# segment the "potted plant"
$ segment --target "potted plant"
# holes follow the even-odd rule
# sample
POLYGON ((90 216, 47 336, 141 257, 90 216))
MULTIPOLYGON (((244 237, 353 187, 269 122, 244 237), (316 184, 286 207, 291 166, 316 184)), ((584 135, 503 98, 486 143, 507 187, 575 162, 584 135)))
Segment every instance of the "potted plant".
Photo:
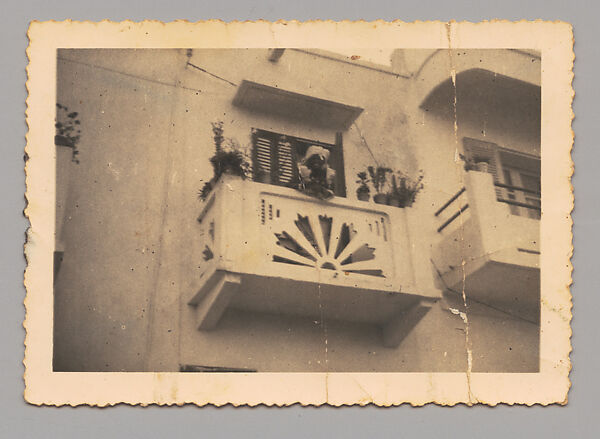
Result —
POLYGON ((358 199, 362 201, 368 201, 370 198, 370 190, 368 186, 368 181, 369 183, 367 172, 363 171, 357 174, 358 180, 355 182, 359 184, 356 193, 358 199))
POLYGON ((244 157, 242 152, 234 149, 227 151, 222 150, 217 152, 211 157, 210 161, 213 167, 214 173, 216 180, 222 176, 220 175, 226 174, 238 176, 244 178, 246 177, 246 173, 244 157))
POLYGON ((388 197, 387 201, 388 205, 395 207, 400 207, 401 201, 401 197, 402 197, 400 188, 402 184, 402 179, 399 186, 395 173, 393 173, 391 177, 391 190, 388 197))
POLYGON ((369 173, 371 181, 376 192, 373 198, 375 202, 379 204, 386 204, 388 196, 385 192, 385 188, 387 183, 387 174, 393 171, 389 168, 378 166, 375 169, 373 166, 369 166, 367 169, 369 173))
POLYGON ((236 176, 245 179, 249 172, 249 164, 247 158, 238 142, 234 139, 224 137, 223 121, 212 123, 213 138, 215 147, 215 154, 210 158, 210 162, 213 168, 213 176, 211 180, 205 182, 203 186, 198 193, 198 197, 203 201, 205 201, 218 180, 224 174, 236 176))
MULTIPOLYGON (((56 131, 55 136, 55 146, 70 148, 71 160, 74 163, 79 164, 78 156, 79 152, 77 148, 80 139, 81 131, 80 126, 81 122, 78 118, 78 112, 69 112, 69 108, 57 102, 57 112, 55 124, 56 131)), ((60 148, 58 151, 62 151, 60 148)))
POLYGON ((388 197, 388 204, 392 206, 403 208, 412 206, 412 205, 416 199, 417 194, 423 189, 423 185, 422 181, 424 176, 421 169, 416 179, 411 178, 400 171, 392 174, 391 181, 391 190, 388 197))
POLYGON ((464 163, 464 167, 465 171, 489 172, 489 160, 480 157, 476 158, 467 157, 460 153, 460 157, 464 163))
POLYGON ((464 164, 464 167, 463 165, 465 171, 469 171, 476 170, 476 166, 475 162, 471 157, 467 157, 463 154, 462 153, 459 155, 464 164))
POLYGON ((475 164, 477 171, 482 172, 488 173, 489 171, 489 162, 486 160, 481 159, 477 159, 475 164))
POLYGON ((210 159, 214 172, 215 181, 219 179, 221 175, 225 173, 245 178, 248 170, 248 163, 244 155, 238 142, 233 139, 228 139, 224 138, 223 121, 212 123, 213 136, 215 145, 215 153, 210 159))

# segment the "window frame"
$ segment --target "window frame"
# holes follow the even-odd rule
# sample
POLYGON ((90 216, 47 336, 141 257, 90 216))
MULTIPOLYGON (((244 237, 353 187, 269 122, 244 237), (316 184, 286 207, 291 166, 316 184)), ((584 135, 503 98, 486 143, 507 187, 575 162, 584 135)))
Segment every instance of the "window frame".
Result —
MULTIPOLYGON (((484 159, 493 162, 493 176, 494 182, 513 187, 526 189, 521 180, 521 174, 526 174, 541 180, 541 157, 499 146, 495 143, 469 137, 463 137, 463 149, 465 156, 473 160, 484 159), (517 162, 517 165, 507 163, 509 157, 517 162), (480 151, 475 152, 476 148, 480 151)), ((527 191, 496 186, 496 194, 498 199, 502 199, 522 204, 527 204, 537 208, 541 207, 541 187, 539 194, 533 194, 527 191)), ((509 204, 511 214, 540 220, 540 211, 515 204, 509 204)))
POLYGON ((252 128, 252 181, 260 181, 257 172, 260 166, 257 146, 259 139, 266 139, 270 142, 269 149, 270 166, 269 171, 269 182, 265 183, 278 186, 293 187, 293 182, 298 181, 298 170, 297 163, 301 156, 298 150, 299 144, 307 148, 311 145, 321 146, 330 152, 329 166, 336 171, 335 188, 334 192, 337 197, 346 197, 346 187, 344 167, 343 146, 343 137, 341 132, 336 133, 336 140, 334 144, 327 143, 320 141, 285 134, 267 130, 260 128, 252 128), (292 173, 290 182, 281 182, 280 162, 279 157, 281 142, 288 142, 291 146, 292 173))

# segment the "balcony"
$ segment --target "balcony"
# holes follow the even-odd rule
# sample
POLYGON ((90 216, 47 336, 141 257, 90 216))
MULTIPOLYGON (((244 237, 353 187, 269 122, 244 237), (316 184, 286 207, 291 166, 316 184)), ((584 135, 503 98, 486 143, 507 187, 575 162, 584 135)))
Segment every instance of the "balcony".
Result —
POLYGON ((494 182, 492 174, 472 171, 465 173, 464 186, 441 207, 435 214, 439 221, 438 230, 440 240, 431 257, 446 288, 462 294, 463 290, 467 297, 533 321, 539 321, 540 272, 539 267, 540 250, 539 239, 540 221, 534 217, 539 216, 540 208, 534 205, 511 200, 507 197, 507 193, 524 192, 534 192, 527 189, 514 187, 494 182), (533 215, 514 215, 516 209, 526 212, 533 211, 533 215))
POLYGON ((202 271, 195 289, 187 302, 196 308, 198 330, 215 329, 224 310, 228 307, 257 312, 305 316, 316 320, 327 319, 374 324, 382 327, 384 345, 396 346, 410 328, 426 313, 436 297, 418 294, 415 289, 409 236, 404 209, 395 208, 337 197, 327 202, 312 198, 292 189, 223 176, 205 202, 199 218, 199 232, 194 245, 199 245, 203 253, 202 271))

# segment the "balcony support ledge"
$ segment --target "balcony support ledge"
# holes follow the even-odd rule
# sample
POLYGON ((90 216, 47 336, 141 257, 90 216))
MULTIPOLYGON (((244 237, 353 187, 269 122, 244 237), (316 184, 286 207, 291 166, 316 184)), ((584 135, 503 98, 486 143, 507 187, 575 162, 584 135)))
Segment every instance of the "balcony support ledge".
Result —
POLYGON ((205 294, 202 299, 196 306, 196 312, 197 326, 198 330, 209 330, 214 329, 228 305, 231 299, 239 289, 241 282, 241 275, 218 271, 215 275, 215 281, 210 288, 205 294))
POLYGON ((404 311, 398 314, 388 321, 382 328, 384 346, 390 348, 397 348, 400 344, 410 332, 430 310, 436 300, 418 300, 410 307, 404 311))

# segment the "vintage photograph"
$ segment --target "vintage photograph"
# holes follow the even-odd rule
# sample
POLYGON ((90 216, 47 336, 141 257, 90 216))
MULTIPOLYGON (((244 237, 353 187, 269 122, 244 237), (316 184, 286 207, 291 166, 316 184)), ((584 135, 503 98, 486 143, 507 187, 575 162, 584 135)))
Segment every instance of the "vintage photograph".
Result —
POLYGON ((28 213, 32 226, 28 237, 26 382, 41 403, 133 403, 342 404, 566 402, 570 364, 570 172, 571 32, 560 23, 390 24, 361 28, 359 23, 329 24, 209 23, 104 24, 42 23, 32 27, 28 90, 28 213), (267 29, 279 38, 275 44, 260 32, 267 29), (81 386, 90 387, 89 398, 78 393, 81 386))
POLYGON ((473 372, 535 372, 539 371, 540 251, 540 96, 541 56, 539 51, 507 49, 430 50, 184 49, 62 49, 57 51, 56 136, 56 243, 54 273, 54 371, 311 372, 459 372, 471 362, 473 372))

